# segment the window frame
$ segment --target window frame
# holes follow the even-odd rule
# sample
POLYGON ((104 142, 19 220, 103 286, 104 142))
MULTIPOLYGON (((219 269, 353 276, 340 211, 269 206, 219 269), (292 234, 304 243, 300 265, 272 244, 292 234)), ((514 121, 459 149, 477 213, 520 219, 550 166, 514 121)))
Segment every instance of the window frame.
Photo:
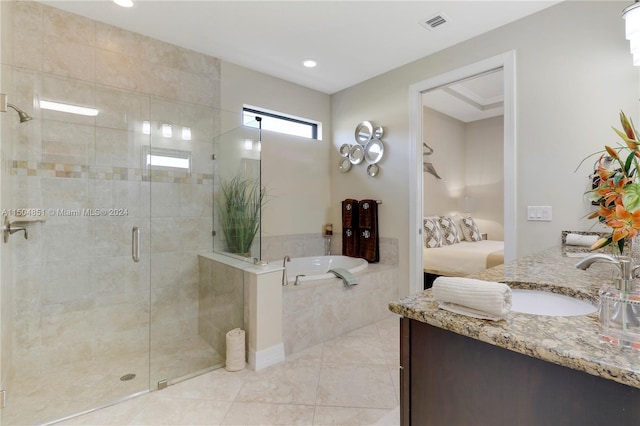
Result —
POLYGON ((244 122, 245 113, 249 113, 257 116, 273 118, 279 120, 286 121, 309 126, 311 130, 311 137, 302 136, 295 134, 284 132, 277 132, 280 133, 315 140, 319 140, 319 129, 320 123, 310 120, 291 116, 281 113, 266 110, 251 106, 243 106, 242 114, 243 118, 243 125, 247 125, 244 122))

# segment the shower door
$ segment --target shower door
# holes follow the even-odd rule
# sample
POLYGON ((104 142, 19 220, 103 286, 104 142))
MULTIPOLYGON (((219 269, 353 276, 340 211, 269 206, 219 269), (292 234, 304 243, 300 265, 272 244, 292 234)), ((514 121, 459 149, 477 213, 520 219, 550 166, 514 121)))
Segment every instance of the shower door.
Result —
POLYGON ((202 309, 207 292, 200 283, 199 254, 212 252, 213 156, 213 140, 220 127, 220 111, 209 106, 152 96, 150 102, 150 115, 151 143, 143 153, 149 164, 149 179, 151 183, 150 257, 151 273, 150 337, 151 341, 150 362, 150 390, 159 389, 214 368, 224 366, 224 350, 216 350, 205 329, 202 309))
POLYGON ((2 133, 2 208, 15 227, 24 227, 27 232, 15 232, 2 246, 2 383, 7 403, 1 411, 3 425, 46 423, 107 404, 149 390, 150 304, 150 180, 141 154, 151 140, 144 123, 149 122, 150 98, 141 94, 15 67, 2 66, 2 92, 34 118, 22 124, 12 111, 0 114, 2 133), (98 115, 83 115, 44 109, 42 100, 95 107, 98 115))

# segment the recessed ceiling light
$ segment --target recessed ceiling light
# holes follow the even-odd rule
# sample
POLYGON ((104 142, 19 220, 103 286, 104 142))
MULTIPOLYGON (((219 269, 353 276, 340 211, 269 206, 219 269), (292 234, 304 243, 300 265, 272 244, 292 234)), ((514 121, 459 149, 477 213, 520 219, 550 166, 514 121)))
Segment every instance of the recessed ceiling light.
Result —
POLYGON ((129 8, 133 6, 133 0, 113 0, 116 4, 122 7, 129 8))
POLYGON ((315 60, 311 59, 307 59, 303 61, 303 65, 308 68, 312 68, 317 66, 317 62, 315 60))

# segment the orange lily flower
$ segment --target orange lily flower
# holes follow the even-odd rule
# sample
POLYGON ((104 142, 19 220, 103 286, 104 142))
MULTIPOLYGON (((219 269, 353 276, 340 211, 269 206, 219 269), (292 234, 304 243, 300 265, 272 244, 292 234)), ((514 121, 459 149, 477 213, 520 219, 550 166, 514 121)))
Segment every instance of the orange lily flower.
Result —
POLYGON ((616 203, 615 213, 615 217, 611 216, 607 221, 606 224, 613 229, 612 241, 616 242, 626 238, 634 238, 638 233, 638 229, 640 229, 640 209, 633 213, 628 212, 621 203, 616 203))
POLYGON ((606 220, 608 220, 615 216, 615 212, 614 209, 610 209, 600 205, 599 209, 591 213, 588 217, 588 219, 593 219, 597 217, 601 217, 606 220))
POLYGON ((629 178, 621 178, 616 185, 613 179, 609 179, 603 182, 595 191, 601 198, 604 198, 605 204, 606 206, 610 205, 615 202, 625 193, 624 188, 628 183, 632 182, 633 179, 629 178))

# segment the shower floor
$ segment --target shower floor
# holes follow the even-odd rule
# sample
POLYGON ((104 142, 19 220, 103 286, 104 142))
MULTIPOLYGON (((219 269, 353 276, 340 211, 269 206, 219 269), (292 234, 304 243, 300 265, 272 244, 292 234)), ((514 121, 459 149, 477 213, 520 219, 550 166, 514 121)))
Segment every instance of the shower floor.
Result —
POLYGON ((22 425, 47 423, 117 401, 130 395, 156 389, 158 381, 166 379, 171 384, 193 376, 198 373, 215 369, 224 366, 224 356, 219 354, 207 343, 196 335, 171 345, 165 345, 152 353, 150 361, 148 352, 130 354, 92 362, 78 363, 54 370, 43 376, 15 377, 11 378, 7 386, 6 406, 2 411, 1 425, 22 425), (128 380, 120 380, 126 374, 135 374, 135 378, 128 380))

